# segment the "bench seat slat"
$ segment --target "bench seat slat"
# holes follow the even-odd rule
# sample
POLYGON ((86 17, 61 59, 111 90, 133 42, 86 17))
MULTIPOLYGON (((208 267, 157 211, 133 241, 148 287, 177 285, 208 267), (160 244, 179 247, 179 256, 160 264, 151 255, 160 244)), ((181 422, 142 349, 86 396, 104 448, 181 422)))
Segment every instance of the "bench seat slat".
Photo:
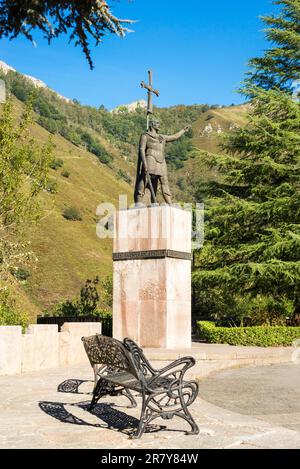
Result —
MULTIPOLYGON (((124 372, 116 372, 118 373, 113 373, 103 377, 106 380, 114 384, 118 384, 125 387, 138 392, 142 392, 142 386, 139 380, 135 379, 130 373, 124 372)), ((153 389, 153 390, 158 391, 161 389, 162 391, 166 389, 170 385, 173 380, 172 378, 168 378, 164 377, 159 380, 153 389)), ((145 378, 146 383, 151 385, 151 381, 153 381, 153 375, 145 378)))

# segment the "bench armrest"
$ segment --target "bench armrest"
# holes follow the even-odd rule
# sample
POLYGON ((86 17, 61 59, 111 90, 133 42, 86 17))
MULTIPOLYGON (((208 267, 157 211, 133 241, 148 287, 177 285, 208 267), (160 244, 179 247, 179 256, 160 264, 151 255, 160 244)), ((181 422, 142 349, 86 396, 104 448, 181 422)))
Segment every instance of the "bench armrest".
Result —
POLYGON ((185 374, 188 369, 195 365, 195 359, 192 357, 184 357, 179 359, 168 365, 160 370, 156 371, 152 379, 148 381, 147 386, 148 390, 153 390, 160 386, 175 390, 176 389, 182 386, 183 380, 185 374))
POLYGON ((187 369, 188 369, 195 365, 195 359, 192 357, 183 357, 176 360, 170 364, 163 368, 158 370, 155 370, 157 375, 159 376, 177 367, 183 366, 184 370, 184 374, 187 369))

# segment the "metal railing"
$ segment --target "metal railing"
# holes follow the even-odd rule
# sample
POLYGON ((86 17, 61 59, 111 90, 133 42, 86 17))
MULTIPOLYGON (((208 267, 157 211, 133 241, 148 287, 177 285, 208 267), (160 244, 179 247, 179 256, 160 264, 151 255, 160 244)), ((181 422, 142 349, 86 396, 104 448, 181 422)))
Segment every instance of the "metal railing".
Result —
POLYGON ((59 317, 50 317, 38 316, 37 320, 37 324, 52 324, 57 325, 60 333, 63 324, 67 322, 71 323, 90 322, 102 322, 102 334, 108 337, 112 337, 113 332, 112 331, 112 318, 100 316, 93 316, 59 317))

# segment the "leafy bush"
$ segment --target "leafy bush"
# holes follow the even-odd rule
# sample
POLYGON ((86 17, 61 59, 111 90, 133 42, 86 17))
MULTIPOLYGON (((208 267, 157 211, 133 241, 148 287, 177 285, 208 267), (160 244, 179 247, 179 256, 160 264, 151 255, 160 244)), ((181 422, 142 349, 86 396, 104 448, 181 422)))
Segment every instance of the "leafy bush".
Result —
POLYGON ((65 170, 60 174, 65 178, 69 178, 70 176, 70 172, 66 170, 65 170))
POLYGON ((193 145, 192 141, 193 133, 191 129, 188 133, 179 140, 171 144, 166 147, 166 159, 169 164, 176 170, 180 169, 184 167, 184 162, 188 160, 189 154, 193 149, 193 145))
POLYGON ((185 178, 184 177, 180 177, 177 181, 176 184, 179 188, 180 190, 185 191, 187 187, 187 182, 185 178))
POLYGON ((107 312, 109 316, 111 316, 111 312, 113 305, 113 280, 112 276, 108 276, 102 280, 102 294, 103 302, 105 309, 109 309, 108 310, 107 312))
MULTIPOLYGON (((81 288, 79 296, 71 300, 67 300, 53 307, 46 311, 45 316, 64 317, 71 317, 94 316, 101 315, 107 317, 111 317, 111 312, 107 310, 102 311, 100 303, 100 296, 98 290, 98 286, 100 282, 99 276, 92 280, 88 279, 82 288, 81 288)), ((104 296, 105 304, 112 302, 112 281, 111 283, 108 277, 103 284, 105 291, 103 295, 104 296)))
POLYGON ((300 327, 272 326, 240 327, 216 327, 215 323, 204 321, 200 321, 198 324, 200 338, 207 341, 209 343, 223 344, 249 346, 258 346, 262 347, 277 346, 291 346, 294 340, 300 338, 300 327))
POLYGON ((62 159, 54 159, 51 163, 50 165, 51 169, 56 170, 59 168, 63 167, 63 163, 64 164, 62 159))
POLYGON ((40 116, 37 121, 39 125, 40 125, 46 129, 46 130, 52 134, 54 134, 58 132, 58 128, 57 123, 54 119, 48 118, 46 118, 42 116, 40 116))
POLYGON ((104 146, 100 144, 98 140, 97 140, 89 133, 85 131, 81 133, 81 138, 82 142, 85 146, 88 151, 96 155, 100 162, 104 164, 108 164, 113 161, 113 157, 107 151, 104 147, 104 146))
POLYGON ((50 180, 47 184, 45 190, 46 188, 46 191, 52 194, 56 194, 58 191, 58 186, 56 181, 52 181, 50 180))
POLYGON ((14 298, 10 294, 8 290, 2 289, 0 292, 0 326, 15 325, 21 325, 24 330, 28 326, 29 322, 29 318, 27 314, 18 310, 16 306, 14 298))
POLYGON ((132 180, 129 174, 124 171, 125 170, 119 169, 117 173, 117 177, 121 178, 122 179, 129 184, 131 184, 132 180))
POLYGON ((68 220, 73 221, 82 221, 82 216, 80 212, 77 208, 73 207, 68 207, 64 210, 63 215, 63 217, 68 220))
POLYGON ((26 279, 31 276, 30 271, 27 270, 27 269, 20 267, 12 269, 12 274, 16 279, 20 281, 23 281, 28 280, 26 279))

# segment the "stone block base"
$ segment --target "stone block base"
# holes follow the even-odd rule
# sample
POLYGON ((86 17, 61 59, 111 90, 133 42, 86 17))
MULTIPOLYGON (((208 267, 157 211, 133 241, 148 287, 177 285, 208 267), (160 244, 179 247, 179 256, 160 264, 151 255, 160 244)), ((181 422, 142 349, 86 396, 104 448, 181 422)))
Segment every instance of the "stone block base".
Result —
POLYGON ((143 347, 168 348, 176 349, 181 348, 189 348, 191 344, 191 216, 189 212, 170 206, 139 208, 116 213, 114 255, 114 280, 113 317, 114 337, 120 340, 129 337, 143 347))

